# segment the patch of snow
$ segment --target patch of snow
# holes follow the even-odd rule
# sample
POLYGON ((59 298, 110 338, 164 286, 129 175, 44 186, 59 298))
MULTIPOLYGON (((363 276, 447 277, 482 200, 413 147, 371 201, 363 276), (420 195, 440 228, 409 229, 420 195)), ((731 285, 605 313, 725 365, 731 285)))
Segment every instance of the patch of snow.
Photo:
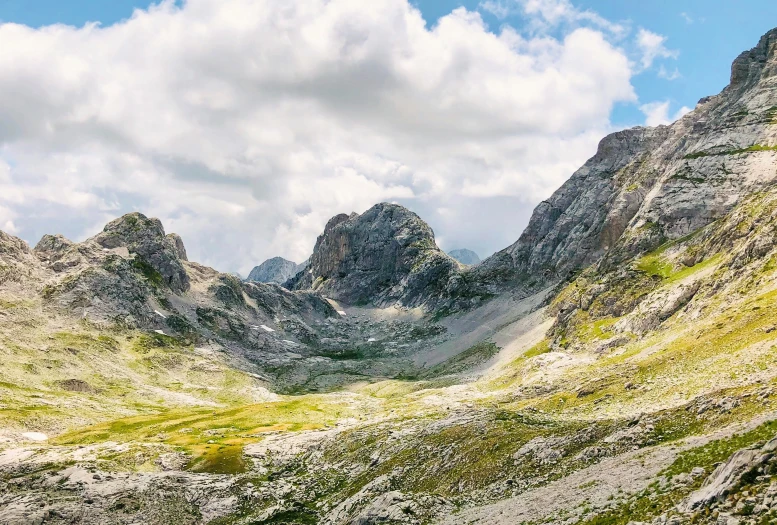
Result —
POLYGON ((366 341, 369 342, 375 342, 377 341, 376 338, 370 338, 366 341))
POLYGON ((345 311, 338 310, 337 313, 342 316, 346 316, 347 315, 345 311))
POLYGON ((290 340, 282 340, 282 342, 293 346, 298 346, 298 343, 295 342, 290 340))
POLYGON ((260 325, 260 328, 269 333, 270 332, 274 332, 275 330, 265 325, 260 325))
POLYGON ((154 332, 161 335, 165 335, 163 331, 161 330, 154 330, 154 332))
POLYGON ((48 440, 48 436, 46 434, 38 432, 27 432, 22 434, 22 437, 29 440, 36 441, 44 441, 48 440))
POLYGON ((163 314, 157 310, 154 310, 154 313, 161 317, 161 318, 166 319, 167 317, 163 314))

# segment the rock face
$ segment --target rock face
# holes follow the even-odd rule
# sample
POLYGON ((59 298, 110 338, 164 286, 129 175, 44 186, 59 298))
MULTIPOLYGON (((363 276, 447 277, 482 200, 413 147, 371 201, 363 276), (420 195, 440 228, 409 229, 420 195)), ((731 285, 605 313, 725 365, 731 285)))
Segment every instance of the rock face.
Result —
POLYGON ((768 442, 760 449, 743 449, 736 452, 725 462, 720 464, 706 480, 701 488, 690 495, 686 503, 686 510, 690 512, 716 501, 722 501, 736 486, 745 475, 757 470, 761 466, 765 464, 772 458, 777 447, 777 437, 768 442))
POLYGON ((398 205, 382 203, 372 207, 363 214, 337 215, 328 222, 323 234, 318 238, 310 263, 310 271, 302 274, 290 285, 297 289, 310 288, 321 291, 325 295, 348 304, 360 304, 418 306, 426 305, 438 298, 450 279, 457 271, 457 263, 437 247, 432 229, 415 214, 398 205))
POLYGON ((282 284, 298 273, 297 267, 300 266, 293 262, 280 257, 275 257, 265 261, 261 264, 253 268, 249 274, 246 280, 252 282, 256 282, 282 284))
POLYGON ((478 264, 481 260, 479 256, 474 251, 467 249, 457 249, 449 251, 448 254, 459 262, 465 265, 473 265, 478 264))
POLYGON ((731 83, 719 95, 702 99, 693 111, 670 126, 629 129, 609 135, 601 141, 597 153, 548 199, 537 206, 527 228, 516 243, 492 256, 472 270, 473 278, 497 292, 507 281, 545 285, 562 279, 603 257, 615 263, 641 252, 654 248, 666 240, 682 237, 718 219, 730 211, 741 198, 768 186, 777 178, 777 125, 777 55, 777 30, 772 30, 763 37, 755 48, 738 56, 732 67, 731 83))
POLYGON ((183 292, 189 289, 189 279, 181 261, 186 260, 186 253, 181 239, 176 235, 166 236, 164 229, 160 221, 154 218, 149 218, 139 213, 132 213, 123 216, 107 224, 102 232, 91 239, 96 243, 106 249, 126 248, 130 254, 134 254, 139 264, 147 264, 162 276, 166 285, 176 292, 183 292))

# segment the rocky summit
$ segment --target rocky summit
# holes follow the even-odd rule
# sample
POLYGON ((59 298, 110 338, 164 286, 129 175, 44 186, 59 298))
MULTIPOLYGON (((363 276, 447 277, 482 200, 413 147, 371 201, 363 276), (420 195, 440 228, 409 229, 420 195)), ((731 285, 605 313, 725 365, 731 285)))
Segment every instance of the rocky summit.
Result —
POLYGON ((465 265, 475 265, 481 261, 480 257, 474 251, 467 249, 457 249, 449 251, 448 254, 459 262, 465 265))
POLYGON ((281 257, 275 257, 265 261, 260 265, 253 268, 249 274, 246 280, 252 282, 283 284, 301 270, 297 264, 281 257))
POLYGON ((372 524, 757 525, 777 523, 777 87, 777 29, 733 62, 730 85, 670 126, 624 130, 603 138, 596 153, 536 210, 517 242, 474 266, 457 260, 438 249, 432 229, 411 210, 383 202, 360 214, 337 215, 327 223, 303 272, 281 260, 278 267, 295 274, 282 285, 240 279, 189 260, 182 238, 166 231, 159 220, 136 213, 117 218, 84 242, 47 234, 34 246, 0 231, 0 524, 372 524))
POLYGON ((432 229, 414 213, 398 205, 381 203, 360 214, 341 214, 330 219, 315 245, 308 269, 292 286, 296 289, 312 289, 334 299, 348 304, 382 306, 399 305, 407 307, 428 306, 438 300, 451 276, 458 271, 457 263, 437 247, 432 229))

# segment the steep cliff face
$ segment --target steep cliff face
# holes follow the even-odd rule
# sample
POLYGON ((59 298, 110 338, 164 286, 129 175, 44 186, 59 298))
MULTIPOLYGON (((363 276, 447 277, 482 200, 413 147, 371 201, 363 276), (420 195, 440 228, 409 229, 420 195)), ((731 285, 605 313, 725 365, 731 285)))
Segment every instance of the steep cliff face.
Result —
POLYGON ((317 240, 309 268, 292 286, 298 289, 313 288, 332 298, 351 304, 422 306, 436 300, 452 276, 458 272, 458 263, 437 247, 432 229, 415 214, 400 206, 381 202, 362 214, 337 215, 328 222, 323 233, 317 240))
POLYGON ((597 153, 548 199, 536 208, 528 226, 516 243, 492 256, 472 271, 475 279, 495 291, 508 282, 545 284, 562 279, 606 255, 609 260, 616 262, 657 246, 666 240, 679 238, 707 225, 725 215, 744 197, 772 184, 777 176, 777 58, 777 29, 763 36, 756 47, 740 55, 733 63, 730 85, 717 96, 702 99, 693 111, 670 126, 628 129, 608 136, 601 141, 597 153))

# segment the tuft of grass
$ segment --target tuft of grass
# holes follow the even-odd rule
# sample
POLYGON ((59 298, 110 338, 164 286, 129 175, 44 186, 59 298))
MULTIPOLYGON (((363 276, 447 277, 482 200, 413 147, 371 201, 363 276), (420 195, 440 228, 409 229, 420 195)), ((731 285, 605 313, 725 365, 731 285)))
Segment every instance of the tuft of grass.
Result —
POLYGON ((717 152, 701 151, 688 154, 683 157, 686 159, 695 159, 712 156, 724 156, 763 151, 777 151, 777 145, 771 146, 757 144, 744 148, 717 152))

